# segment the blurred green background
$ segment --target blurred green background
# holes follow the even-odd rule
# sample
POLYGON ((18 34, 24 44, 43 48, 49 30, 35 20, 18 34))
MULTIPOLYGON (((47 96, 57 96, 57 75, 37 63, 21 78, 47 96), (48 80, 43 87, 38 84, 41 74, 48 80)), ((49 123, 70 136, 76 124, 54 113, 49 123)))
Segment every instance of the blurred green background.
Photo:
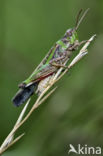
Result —
MULTIPOLYGON (((78 32, 80 40, 89 39, 93 34, 97 33, 97 38, 91 45, 89 48, 89 54, 71 70, 70 74, 66 74, 62 80, 58 84, 58 88, 54 94, 35 111, 29 119, 16 134, 17 136, 25 131, 26 135, 22 139, 3 154, 3 156, 68 156, 69 144, 73 144, 76 148, 78 144, 92 146, 94 147, 99 146, 103 148, 103 0, 37 0, 1 0, 0 3, 0 92, 1 90, 0 99, 0 144, 1 144, 12 128, 17 119, 17 118, 23 107, 23 106, 18 108, 14 107, 11 101, 12 98, 18 89, 17 85, 29 76, 41 60, 51 47, 64 33, 67 29, 74 26, 77 13, 81 8, 85 9, 90 8, 90 11, 80 26, 78 32)), ((35 95, 29 107, 30 108, 35 99, 35 95)))

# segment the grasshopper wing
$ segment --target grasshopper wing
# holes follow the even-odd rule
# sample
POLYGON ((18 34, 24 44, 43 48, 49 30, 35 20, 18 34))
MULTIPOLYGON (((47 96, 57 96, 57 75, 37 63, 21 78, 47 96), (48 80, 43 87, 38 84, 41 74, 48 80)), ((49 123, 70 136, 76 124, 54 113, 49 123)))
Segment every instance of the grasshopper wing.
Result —
POLYGON ((55 74, 58 68, 54 66, 49 65, 43 69, 39 70, 39 71, 36 75, 35 73, 34 79, 32 76, 32 79, 30 83, 29 83, 24 87, 27 87, 35 83, 36 82, 38 82, 53 74, 54 72, 55 74))

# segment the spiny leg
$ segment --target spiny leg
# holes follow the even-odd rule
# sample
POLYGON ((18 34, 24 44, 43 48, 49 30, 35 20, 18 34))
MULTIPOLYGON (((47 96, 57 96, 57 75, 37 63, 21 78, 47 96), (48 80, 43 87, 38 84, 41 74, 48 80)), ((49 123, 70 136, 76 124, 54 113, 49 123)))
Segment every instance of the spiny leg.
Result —
POLYGON ((84 40, 80 42, 79 45, 80 46, 85 43, 90 42, 89 40, 84 40))
POLYGON ((50 63, 51 65, 59 68, 61 67, 66 68, 67 68, 69 67, 61 63, 57 63, 53 62, 55 63, 50 63))
POLYGON ((70 51, 72 51, 77 49, 77 47, 78 47, 85 43, 90 42, 88 40, 84 40, 80 42, 77 42, 72 46, 67 49, 70 51))
POLYGON ((62 54, 62 56, 52 59, 49 63, 50 64, 60 61, 65 58, 65 54, 62 54))

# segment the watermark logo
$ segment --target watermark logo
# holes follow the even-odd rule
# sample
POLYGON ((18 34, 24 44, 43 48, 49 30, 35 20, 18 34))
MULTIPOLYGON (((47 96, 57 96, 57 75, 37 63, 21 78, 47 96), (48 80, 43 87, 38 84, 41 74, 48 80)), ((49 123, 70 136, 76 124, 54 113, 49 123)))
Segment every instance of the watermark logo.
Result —
POLYGON ((90 147, 87 145, 81 146, 83 145, 78 144, 76 149, 71 143, 69 146, 69 149, 68 154, 72 153, 79 154, 83 154, 81 155, 85 154, 86 156, 86 154, 91 156, 92 155, 96 154, 97 155, 101 155, 102 154, 102 150, 101 147, 97 146, 99 147, 90 147))

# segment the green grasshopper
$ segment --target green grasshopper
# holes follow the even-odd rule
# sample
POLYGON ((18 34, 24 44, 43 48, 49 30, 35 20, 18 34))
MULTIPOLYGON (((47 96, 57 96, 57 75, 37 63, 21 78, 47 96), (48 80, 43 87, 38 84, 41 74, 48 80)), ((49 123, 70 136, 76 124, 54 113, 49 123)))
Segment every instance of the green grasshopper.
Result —
POLYGON ((81 22, 87 13, 88 11, 88 9, 87 9, 79 20, 80 15, 82 10, 80 10, 79 15, 78 13, 76 24, 74 28, 70 29, 68 29, 62 38, 56 42, 42 61, 36 69, 31 75, 29 78, 22 82, 19 86, 20 89, 14 97, 12 101, 13 101, 14 105, 19 106, 25 102, 30 96, 37 92, 39 93, 41 92, 40 88, 39 90, 40 86, 43 86, 43 83, 47 83, 48 80, 49 82, 49 78, 58 71, 61 67, 66 68, 66 64, 70 58, 73 52, 73 51, 77 50, 79 46, 88 41, 83 41, 79 42, 77 32, 77 30, 81 22), (41 83, 42 81, 42 85, 40 85, 41 83))

